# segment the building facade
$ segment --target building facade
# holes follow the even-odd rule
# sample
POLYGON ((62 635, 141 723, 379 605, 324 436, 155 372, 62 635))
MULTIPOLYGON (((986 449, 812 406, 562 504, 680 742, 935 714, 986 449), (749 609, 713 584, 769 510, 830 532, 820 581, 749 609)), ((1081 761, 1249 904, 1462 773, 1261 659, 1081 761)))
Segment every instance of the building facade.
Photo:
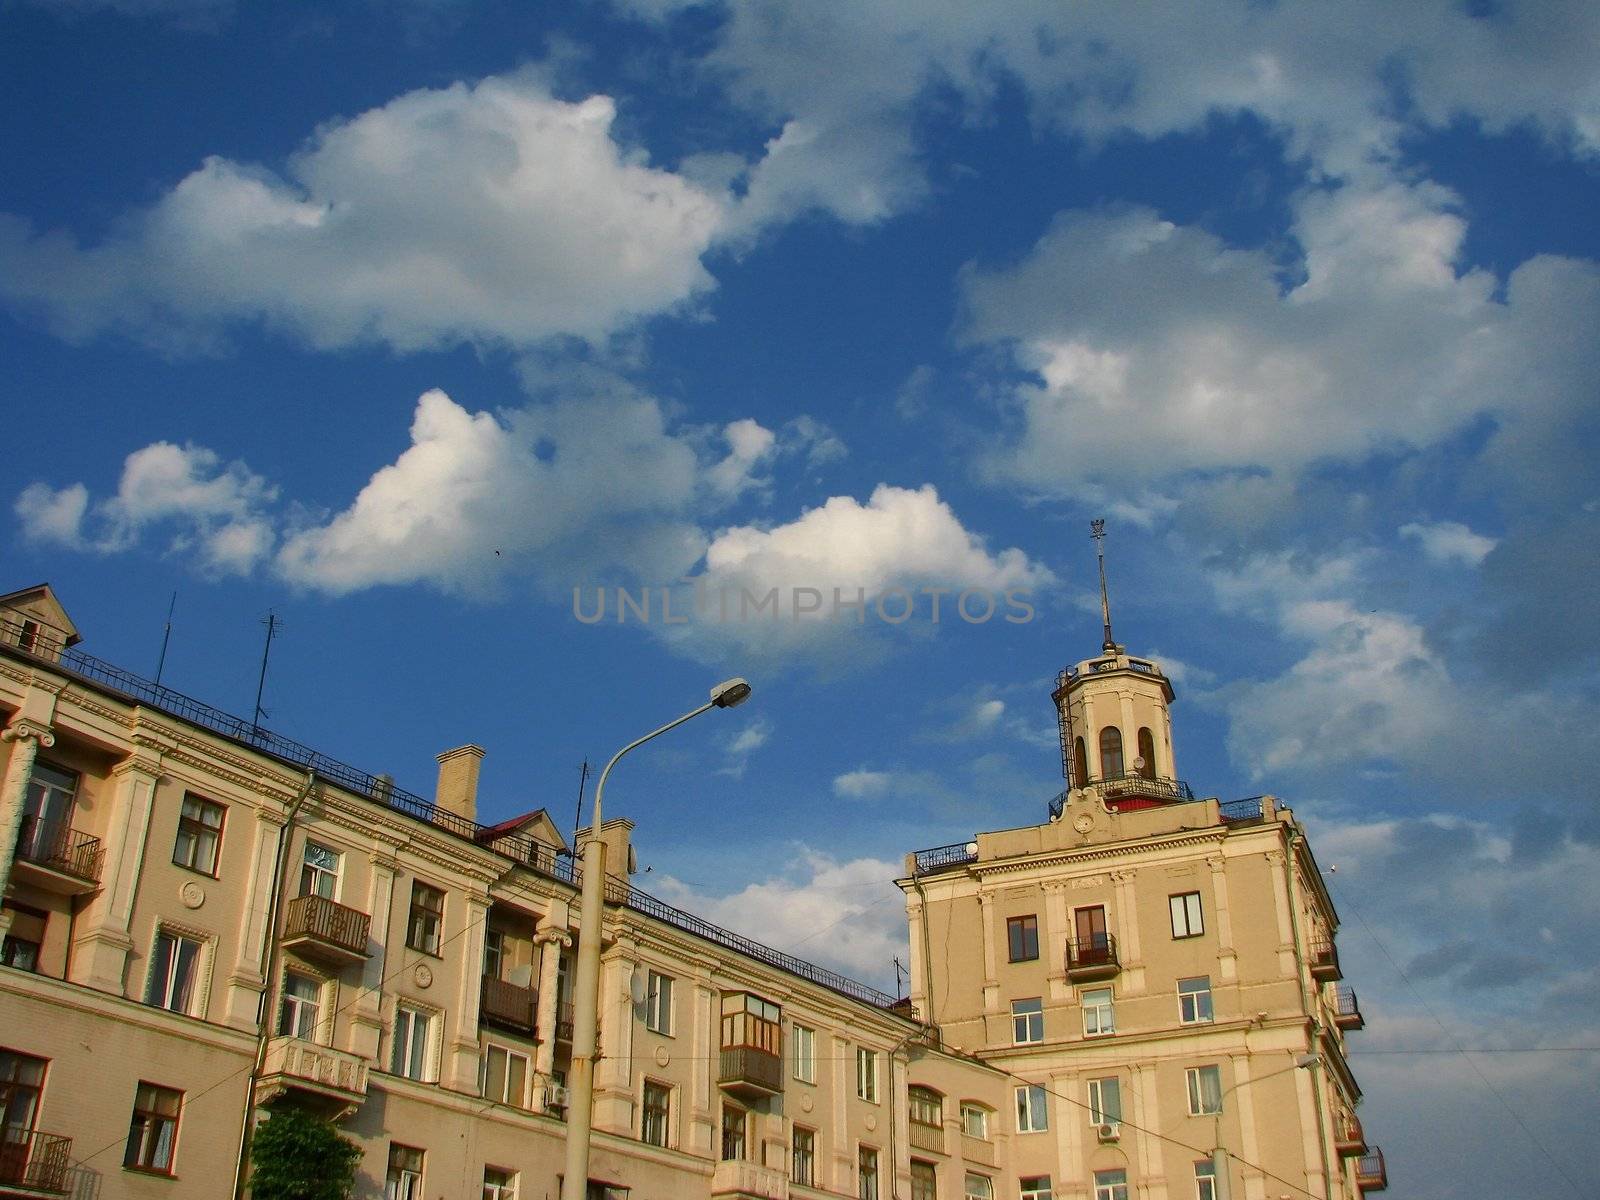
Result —
MULTIPOLYGON (((563 1163, 579 877, 560 832, 542 810, 492 826, 477 821, 478 746, 445 750, 433 798, 419 796, 82 653, 77 630, 47 586, 0 599, 0 1196, 210 1199, 236 1194, 255 1118, 276 1099, 324 1113, 362 1148, 356 1196, 400 1200, 553 1198, 563 1163)), ((913 941, 913 995, 895 998, 712 925, 632 888, 624 872, 607 877, 590 1194, 599 1197, 896 1198, 1208 1196, 1182 1143, 1228 1146, 1244 1196, 1267 1195, 1280 1177, 1316 1196, 1352 1196, 1382 1180, 1357 1172, 1349 1138, 1359 1093, 1342 1062, 1352 1006, 1326 981, 1336 921, 1293 817, 1268 798, 1244 818, 1211 800, 1123 795, 1102 779, 1112 752, 1084 722, 1086 772, 1045 823, 910 857, 905 880, 913 941), (1200 892, 1193 933, 1167 939, 1168 898, 1200 892), (1096 1122, 1061 1098, 1094 1096, 1096 1122), (1187 1085, 1203 1107, 1192 1117, 1177 1107, 1187 1085), (1315 1053, 1313 1068, 1279 1068, 1315 1053)), ((1105 722, 1104 686, 1123 679, 1136 701, 1152 682, 1130 665, 1058 694, 1105 722)), ((1147 721, 1162 781, 1172 777, 1166 691, 1147 721)), ((629 863, 630 822, 604 825, 610 863, 629 863)))

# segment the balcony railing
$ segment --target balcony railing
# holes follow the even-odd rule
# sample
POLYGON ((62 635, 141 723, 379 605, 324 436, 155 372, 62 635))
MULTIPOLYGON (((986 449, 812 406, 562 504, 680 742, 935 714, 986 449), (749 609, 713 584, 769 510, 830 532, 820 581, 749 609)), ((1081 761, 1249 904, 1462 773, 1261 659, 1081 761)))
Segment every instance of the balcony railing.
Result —
POLYGON ((784 1171, 737 1158, 719 1161, 714 1168, 710 1192, 711 1196, 733 1196, 745 1200, 789 1200, 789 1181, 784 1171))
POLYGON ((75 830, 65 821, 45 821, 33 815, 23 818, 16 846, 16 857, 90 884, 99 883, 104 849, 99 839, 75 830))
POLYGON ((939 1154, 945 1154, 945 1132, 942 1125, 933 1125, 914 1120, 909 1122, 909 1138, 912 1148, 939 1154))
POLYGON ((1368 1151, 1362 1125, 1358 1117, 1352 1114, 1341 1114, 1335 1118, 1335 1149, 1342 1157, 1355 1157, 1363 1155, 1368 1151))
POLYGON ((368 915, 321 896, 307 895, 292 900, 288 906, 283 940, 286 946, 307 953, 332 959, 341 965, 368 957, 367 942, 370 919, 368 915))
POLYGON ((736 1095, 751 1096, 757 1098, 779 1094, 784 1090, 782 1060, 778 1055, 753 1047, 724 1047, 720 1054, 719 1086, 736 1095))
POLYGON ((557 1040, 571 1042, 574 1034, 575 1009, 573 1001, 559 1001, 557 1008, 557 1040))
POLYGON ((914 854, 914 873, 919 876, 964 865, 978 860, 976 842, 965 842, 918 851, 914 854))
POLYGON ((480 1020, 532 1035, 536 1029, 537 991, 532 988, 518 985, 489 976, 483 976, 480 1003, 480 1020))
POLYGON ((70 1155, 72 1139, 66 1136, 7 1127, 0 1134, 0 1186, 50 1194, 67 1194, 71 1187, 70 1155))
POLYGON ((1387 1188, 1386 1164, 1381 1149, 1374 1148, 1361 1156, 1356 1165, 1356 1184, 1364 1192, 1382 1191, 1387 1188))
POLYGON ((963 1133, 961 1140, 962 1157, 965 1162, 991 1166, 995 1165, 995 1152, 994 1143, 987 1139, 979 1138, 963 1133))
POLYGON ((332 1104, 337 1112, 350 1112, 360 1105, 367 1095, 369 1064, 363 1056, 282 1035, 269 1041, 257 1095, 257 1104, 291 1091, 304 1098, 332 1104))
POLYGON ((1115 935, 1101 932, 1086 939, 1067 941, 1066 971, 1069 978, 1075 980, 1091 980, 1111 977, 1121 970, 1115 935))
POLYGON ((1224 824, 1241 824, 1262 819, 1265 814, 1265 796, 1257 796, 1219 803, 1219 815, 1224 824))
POLYGON ((1324 937, 1312 939, 1307 949, 1308 964, 1313 978, 1323 982, 1336 981, 1342 978, 1337 951, 1331 939, 1324 937))
POLYGON ((1348 986, 1340 985, 1335 989, 1335 1022, 1340 1028, 1348 1030, 1360 1030, 1364 1025, 1364 1019, 1360 1009, 1355 991, 1348 986))
POLYGON ((1150 799, 1171 802, 1188 802, 1196 799, 1190 786, 1185 781, 1162 777, 1150 777, 1134 773, 1089 780, 1083 785, 1084 789, 1097 795, 1106 802, 1142 799, 1150 799))

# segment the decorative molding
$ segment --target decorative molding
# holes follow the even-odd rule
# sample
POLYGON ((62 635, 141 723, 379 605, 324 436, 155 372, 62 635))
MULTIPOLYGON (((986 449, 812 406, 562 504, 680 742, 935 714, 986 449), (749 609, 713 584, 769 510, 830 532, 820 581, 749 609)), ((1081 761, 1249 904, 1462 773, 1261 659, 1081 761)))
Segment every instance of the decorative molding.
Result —
POLYGON ((0 741, 11 742, 26 740, 35 740, 41 748, 48 749, 54 746, 56 739, 54 731, 49 725, 31 718, 18 716, 4 730, 0 730, 0 741))

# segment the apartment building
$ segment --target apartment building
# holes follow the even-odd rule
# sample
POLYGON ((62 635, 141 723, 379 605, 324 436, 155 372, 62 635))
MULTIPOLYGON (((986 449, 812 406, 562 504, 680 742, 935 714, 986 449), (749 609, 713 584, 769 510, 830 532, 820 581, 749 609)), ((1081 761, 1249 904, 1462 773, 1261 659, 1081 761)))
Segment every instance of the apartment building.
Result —
MULTIPOLYGON (((579 875, 561 833, 543 810, 491 825, 477 821, 478 746, 444 750, 434 795, 427 799, 88 655, 59 600, 42 584, 0 600, 0 1196, 207 1199, 233 1194, 250 1123, 280 1097, 332 1118, 362 1148, 357 1196, 374 1200, 529 1200, 557 1195, 563 1163, 579 875)), ((1116 669, 1076 667, 1057 699, 1084 708, 1085 769, 1044 823, 910 856, 905 880, 913 939, 913 994, 895 998, 674 909, 630 885, 630 821, 608 820, 600 831, 617 872, 606 879, 590 1195, 605 1200, 693 1197, 807 1198, 1208 1197, 1186 1144, 1228 1147, 1247 1197, 1286 1178, 1313 1196, 1350 1196, 1383 1183, 1353 1166, 1355 1088, 1341 1053, 1354 1005, 1329 984, 1336 919, 1292 815, 1267 798, 1248 811, 1176 794, 1159 668, 1118 652, 1116 669), (1128 688, 1138 723, 1122 722, 1134 747, 1150 732, 1162 773, 1121 772, 1100 739, 1108 687, 1128 688)))

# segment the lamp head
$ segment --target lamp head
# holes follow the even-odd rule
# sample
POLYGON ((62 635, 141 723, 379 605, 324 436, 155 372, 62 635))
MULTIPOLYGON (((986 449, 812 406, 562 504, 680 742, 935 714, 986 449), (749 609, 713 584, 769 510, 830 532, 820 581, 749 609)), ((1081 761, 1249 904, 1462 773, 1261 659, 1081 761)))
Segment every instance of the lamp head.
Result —
POLYGON ((1318 1054, 1314 1053, 1306 1053, 1296 1056, 1294 1063, 1294 1067, 1302 1069, 1311 1069, 1320 1065, 1320 1058, 1318 1054))
POLYGON ((714 686, 710 692, 710 702, 719 708, 733 708, 744 702, 751 695, 752 687, 744 678, 736 677, 714 686))

